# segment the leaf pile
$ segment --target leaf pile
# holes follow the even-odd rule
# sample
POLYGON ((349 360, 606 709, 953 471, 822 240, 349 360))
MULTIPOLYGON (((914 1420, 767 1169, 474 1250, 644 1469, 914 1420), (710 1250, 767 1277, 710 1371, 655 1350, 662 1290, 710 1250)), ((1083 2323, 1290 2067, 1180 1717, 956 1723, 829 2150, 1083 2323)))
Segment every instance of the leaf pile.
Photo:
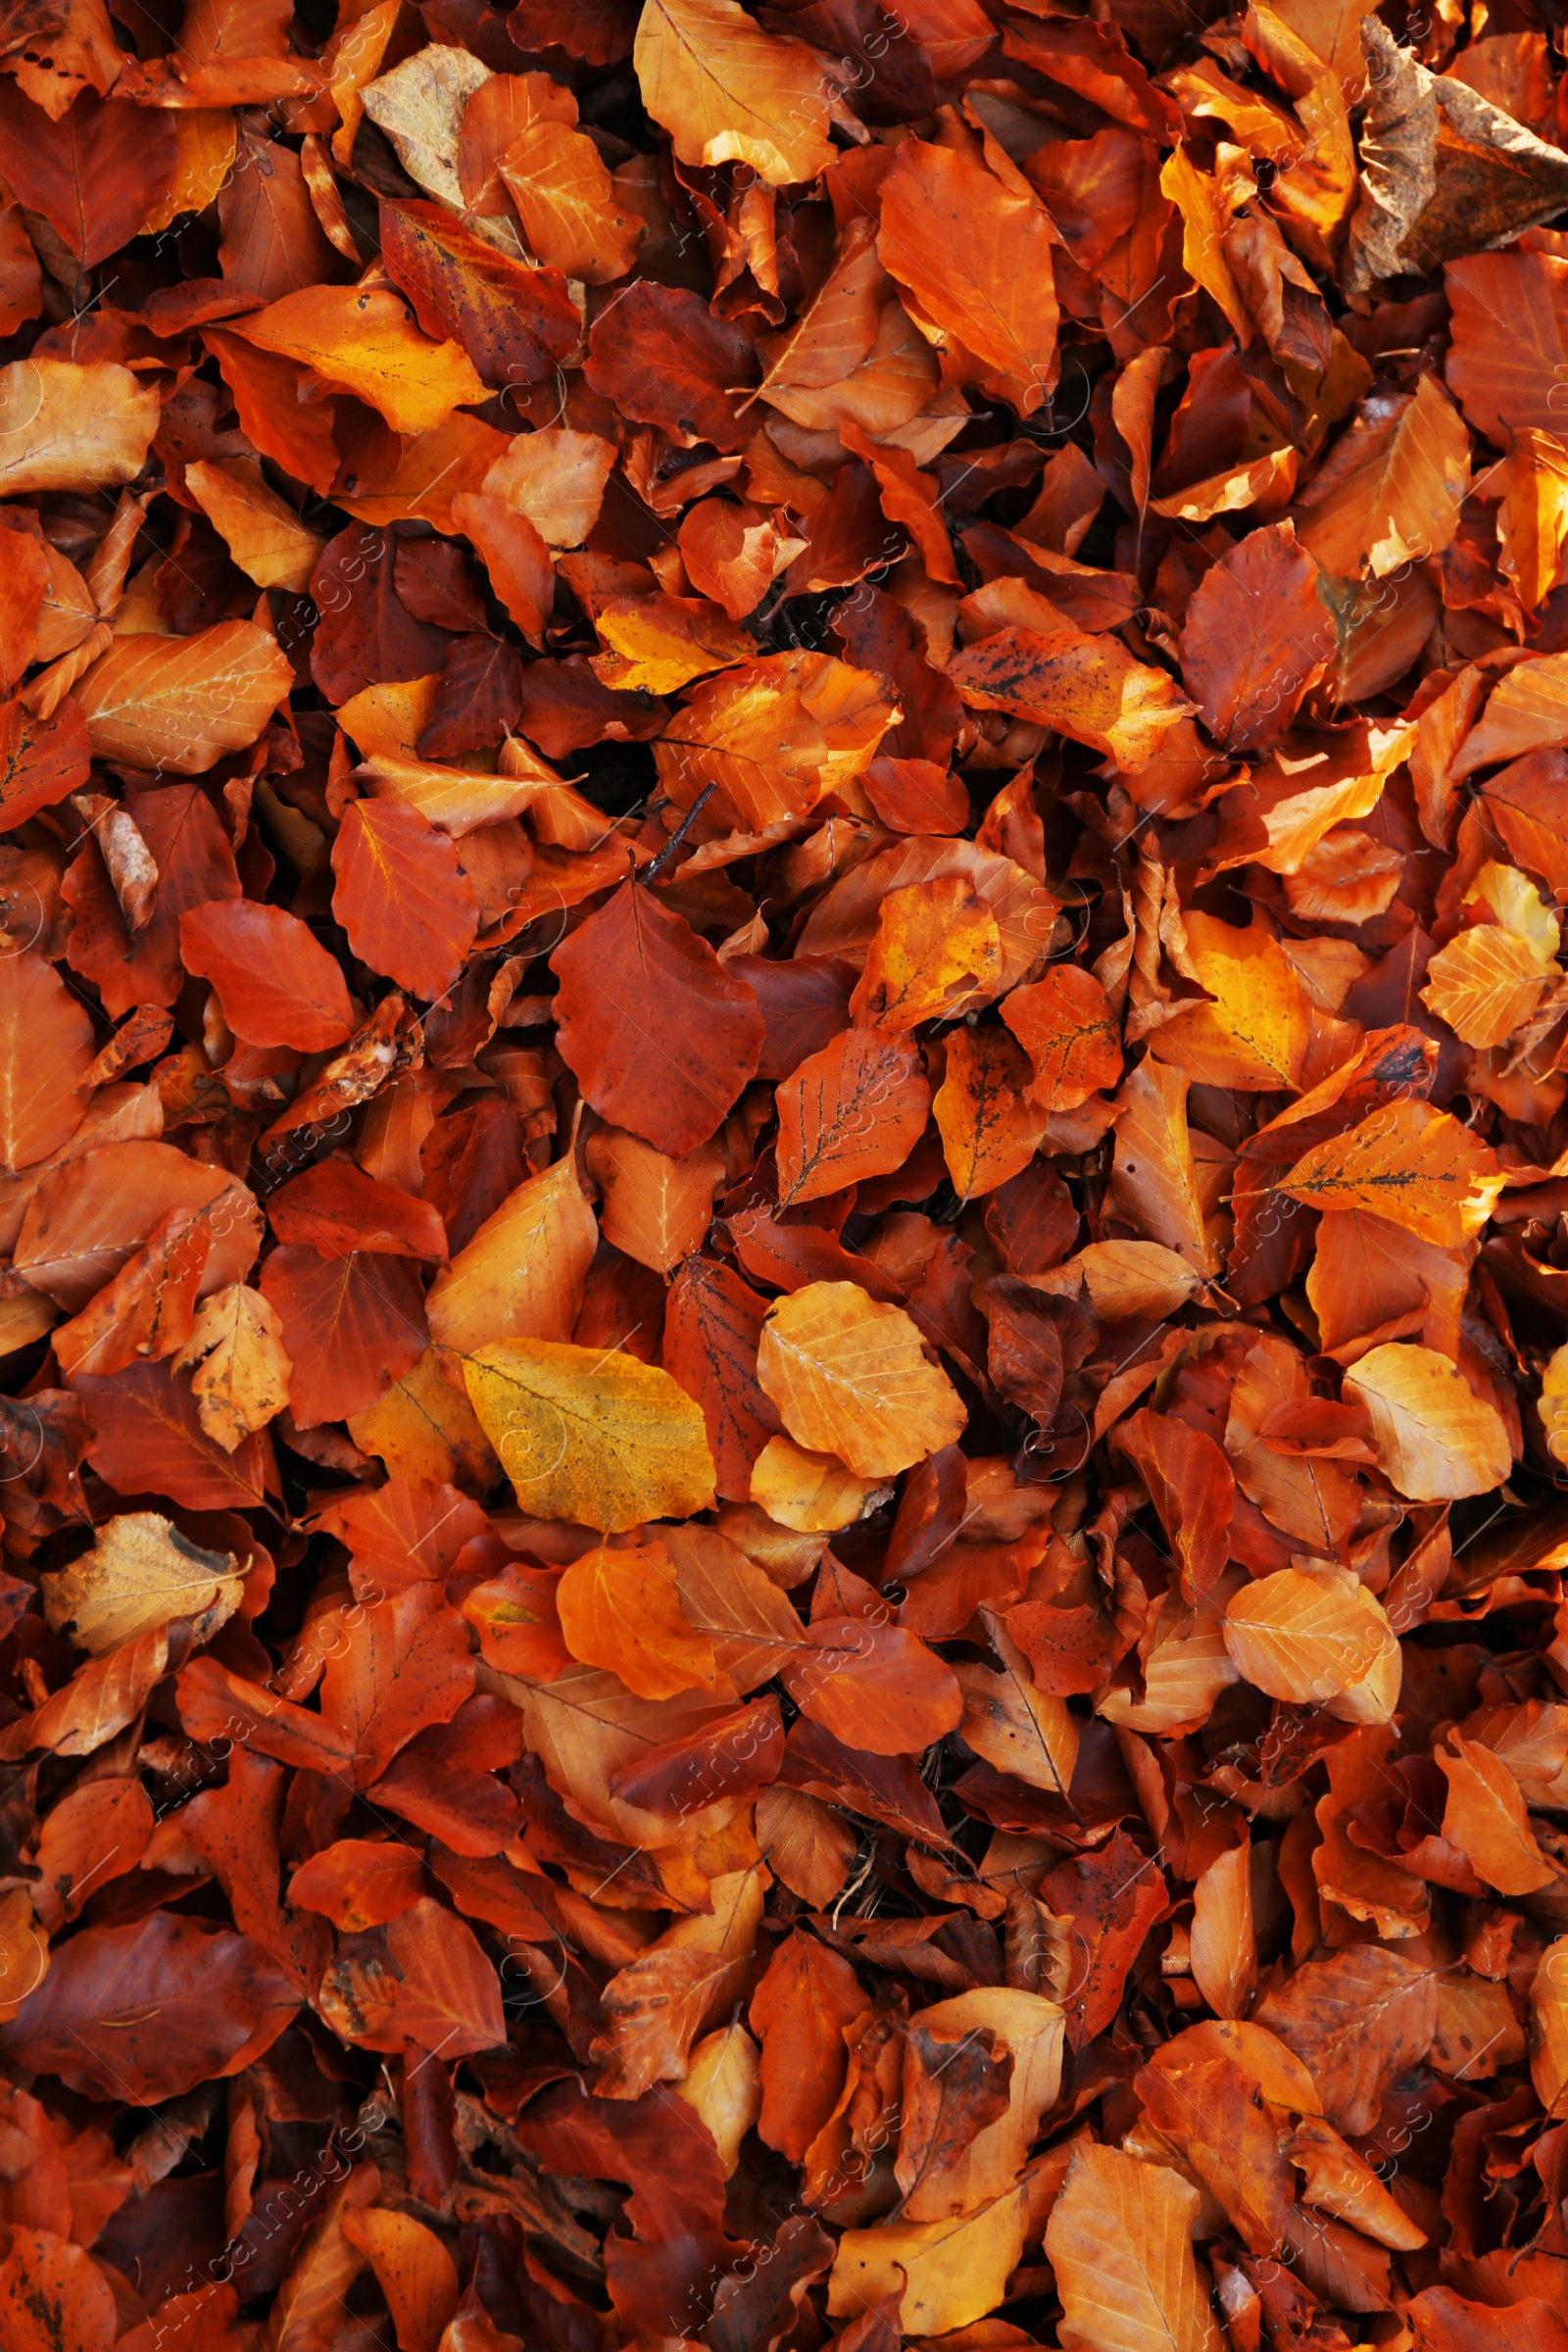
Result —
POLYGON ((1568 2352, 1568 101, 1560 10, 1403 0, 190 0, 181 17, 97 0, 0 0, 0 2334, 6 2352, 1568 2352))

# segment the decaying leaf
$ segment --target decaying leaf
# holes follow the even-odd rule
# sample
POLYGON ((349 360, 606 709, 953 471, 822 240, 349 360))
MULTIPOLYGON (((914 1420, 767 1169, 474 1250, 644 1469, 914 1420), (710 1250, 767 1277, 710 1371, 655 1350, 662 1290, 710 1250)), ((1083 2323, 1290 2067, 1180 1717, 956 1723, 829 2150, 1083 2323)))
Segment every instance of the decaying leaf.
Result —
POLYGON ((67 1569, 51 1574, 45 1587, 48 1623, 96 1657, 178 1618, 195 1621, 206 1639, 231 1617, 243 1594, 245 1562, 196 1545, 159 1513, 122 1514, 109 1520, 90 1550, 67 1569))

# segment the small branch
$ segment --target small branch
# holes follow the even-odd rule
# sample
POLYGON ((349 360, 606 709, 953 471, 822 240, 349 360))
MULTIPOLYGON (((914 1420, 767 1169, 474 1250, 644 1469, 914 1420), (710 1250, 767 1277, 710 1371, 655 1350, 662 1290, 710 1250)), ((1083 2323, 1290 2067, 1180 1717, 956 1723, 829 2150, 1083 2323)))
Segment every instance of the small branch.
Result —
POLYGON ((716 789, 716 782, 710 782, 700 794, 664 846, 637 874, 637 880, 646 886, 666 868, 707 803, 716 789))

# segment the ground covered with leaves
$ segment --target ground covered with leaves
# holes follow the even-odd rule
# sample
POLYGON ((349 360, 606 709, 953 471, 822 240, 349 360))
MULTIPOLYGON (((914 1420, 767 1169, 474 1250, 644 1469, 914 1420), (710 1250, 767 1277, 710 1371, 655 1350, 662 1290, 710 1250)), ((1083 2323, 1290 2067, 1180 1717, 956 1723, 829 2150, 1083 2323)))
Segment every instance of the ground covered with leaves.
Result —
POLYGON ((1568 2352, 1568 112, 1558 0, 0 0, 0 2345, 8 2352, 1568 2352))

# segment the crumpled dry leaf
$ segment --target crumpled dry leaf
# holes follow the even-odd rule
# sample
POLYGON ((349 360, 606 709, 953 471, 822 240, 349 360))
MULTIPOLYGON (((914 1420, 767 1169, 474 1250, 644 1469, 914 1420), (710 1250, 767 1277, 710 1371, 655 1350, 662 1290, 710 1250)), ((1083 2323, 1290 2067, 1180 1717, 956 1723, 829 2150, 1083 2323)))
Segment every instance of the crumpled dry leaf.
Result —
POLYGON ((224 1623, 239 1605, 244 1592, 244 1566, 231 1554, 203 1549, 157 1512, 122 1514, 107 1521, 90 1550, 69 1568, 50 1574, 45 1585, 47 1622, 96 1658, 178 1618, 192 1620, 205 1640, 224 1623))

